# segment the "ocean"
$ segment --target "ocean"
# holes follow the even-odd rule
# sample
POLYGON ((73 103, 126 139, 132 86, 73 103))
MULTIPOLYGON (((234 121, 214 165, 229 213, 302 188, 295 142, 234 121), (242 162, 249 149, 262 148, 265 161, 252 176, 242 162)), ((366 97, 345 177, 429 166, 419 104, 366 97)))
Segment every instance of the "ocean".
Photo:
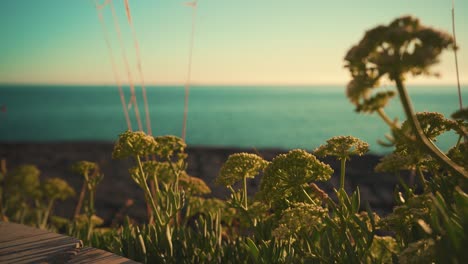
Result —
MULTIPOLYGON (((190 90, 187 130, 187 141, 188 145, 254 148, 301 148, 311 150, 324 143, 328 138, 339 135, 352 135, 368 142, 374 154, 390 153, 391 149, 382 147, 376 142, 380 139, 384 140, 389 129, 377 115, 361 114, 354 112, 354 106, 346 99, 344 86, 193 86, 190 90)), ((127 128, 117 87, 110 86, 9 85, 8 85, 1 85, 0 90, 0 142, 105 141, 115 141, 120 133, 124 132, 127 128)), ((181 135, 183 115, 184 91, 183 87, 151 86, 147 90, 153 134, 158 135, 181 135)), ((408 89, 416 111, 438 111, 448 116, 458 108, 457 90, 455 86, 415 86, 408 89)), ((390 117, 405 119, 399 102, 396 97, 386 109, 390 117)), ((442 149, 446 150, 457 141, 456 134, 450 133, 440 138, 436 144, 442 149)), ((144 110, 140 87, 136 89, 140 113, 144 123, 144 110)), ((464 101, 468 102, 467 87, 462 87, 464 101)), ((132 109, 130 110, 134 130, 137 126, 132 109)), ((129 100, 129 88, 125 87, 126 99, 129 100)))

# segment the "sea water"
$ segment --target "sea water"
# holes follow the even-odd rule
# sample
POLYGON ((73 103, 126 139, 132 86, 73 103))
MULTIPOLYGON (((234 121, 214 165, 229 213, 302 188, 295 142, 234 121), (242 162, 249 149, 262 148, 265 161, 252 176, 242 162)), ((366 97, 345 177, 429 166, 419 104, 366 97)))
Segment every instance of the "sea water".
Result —
MULTIPOLYGON (((361 138, 369 143, 373 153, 383 153, 392 151, 377 144, 378 140, 385 140, 385 134, 391 133, 387 125, 376 115, 355 113, 353 106, 346 97, 344 86, 195 86, 190 88, 186 143, 193 145, 253 148, 279 148, 290 149, 295 148, 314 149, 331 137, 339 135, 350 135, 361 138)), ((1 85, 0 90, 0 142, 13 142, 90 141, 115 141, 120 133, 127 129, 118 89, 112 86, 6 85, 1 85)), ((152 129, 154 135, 181 135, 183 118, 184 98, 184 88, 175 86, 154 86, 147 89, 152 129)), ((415 86, 408 89, 416 111, 436 111, 448 116, 458 108, 457 90, 455 86, 415 86)), ((400 102, 396 97, 386 109, 389 117, 404 120, 404 116, 400 102)), ((437 145, 442 149, 446 150, 457 141, 456 134, 451 133, 437 140, 437 145)), ((146 131, 144 104, 141 95, 141 88, 137 87, 136 92, 139 111, 146 131)), ((134 131, 138 128, 134 113, 135 105, 128 105, 134 131)), ((467 87, 462 87, 464 100, 468 102, 467 87)), ((124 87, 127 103, 129 102, 130 88, 124 87)))

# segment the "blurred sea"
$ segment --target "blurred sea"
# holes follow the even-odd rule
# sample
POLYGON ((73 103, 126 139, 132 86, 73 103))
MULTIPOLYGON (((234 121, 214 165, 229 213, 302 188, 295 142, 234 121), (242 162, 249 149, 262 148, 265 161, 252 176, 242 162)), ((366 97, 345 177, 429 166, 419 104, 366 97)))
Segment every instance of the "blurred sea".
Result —
MULTIPOLYGON (((375 115, 365 115, 354 112, 354 107, 345 96, 345 88, 341 86, 195 86, 190 89, 187 140, 189 145, 259 148, 297 148, 312 149, 322 144, 330 137, 340 135, 352 135, 367 141, 371 146, 371 152, 382 153, 392 151, 377 145, 377 139, 384 139, 384 134, 389 133, 388 127, 375 115)), ((0 90, 0 142, 21 142, 80 141, 115 141, 119 133, 126 131, 126 124, 117 87, 110 86, 87 86, 1 85, 0 90)), ((184 92, 182 87, 154 86, 147 89, 153 133, 159 135, 173 134, 180 136, 182 128, 184 92)), ((413 100, 416 111, 438 111, 448 116, 458 108, 457 90, 455 86, 415 86, 408 89, 413 100)), ((386 109, 390 117, 397 117, 402 121, 404 116, 398 99, 396 97, 386 109)), ((453 133, 440 138, 437 143, 439 147, 446 150, 458 139, 453 133)), ((144 110, 140 87, 136 89, 140 113, 144 123, 144 110)), ((468 103, 468 87, 462 87, 464 103, 468 103)), ((130 111, 133 122, 133 129, 137 128, 132 107, 130 111)), ((129 88, 125 87, 126 99, 129 100, 129 88)))

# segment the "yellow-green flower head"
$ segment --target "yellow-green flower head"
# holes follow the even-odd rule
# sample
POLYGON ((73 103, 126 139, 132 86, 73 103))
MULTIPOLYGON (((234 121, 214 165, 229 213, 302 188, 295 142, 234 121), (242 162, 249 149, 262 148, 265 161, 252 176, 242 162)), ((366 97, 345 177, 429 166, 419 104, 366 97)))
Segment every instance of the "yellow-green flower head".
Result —
POLYGON ((448 157, 458 164, 462 166, 467 170, 468 170, 468 142, 462 142, 458 147, 454 147, 449 150, 447 154, 448 157))
POLYGON ((468 107, 464 107, 463 109, 458 110, 451 115, 451 117, 455 119, 468 121, 468 107))
POLYGON ((340 159, 348 158, 352 155, 357 155, 361 156, 369 151, 369 144, 357 138, 350 136, 337 136, 331 138, 327 140, 327 144, 321 146, 314 150, 314 154, 320 157, 330 156, 334 156, 340 159))
POLYGON ((156 149, 158 145, 154 138, 148 135, 141 131, 131 132, 133 131, 126 131, 119 136, 119 138, 114 147, 113 154, 113 158, 125 158, 131 156, 144 156, 154 154, 156 149))
POLYGON ((155 141, 157 142, 158 146, 156 149, 156 153, 159 157, 164 158, 164 159, 168 157, 172 159, 173 155, 184 153, 184 151, 187 146, 185 142, 180 138, 175 136, 169 135, 165 135, 167 136, 161 136, 155 137, 155 141))
POLYGON ((274 158, 265 168, 263 178, 262 177, 260 188, 263 198, 271 201, 294 196, 301 192, 300 186, 316 181, 326 181, 330 179, 333 172, 333 169, 328 165, 320 161, 313 155, 303 150, 297 149, 296 150, 292 150, 286 154, 281 154, 274 158))
POLYGON ((364 99, 362 103, 357 103, 356 111, 358 112, 373 113, 373 112, 385 107, 388 103, 391 98, 394 97, 395 93, 394 91, 389 91, 385 92, 379 92, 375 94, 375 95, 368 99, 364 99))
POLYGON ((388 25, 381 25, 367 31, 361 41, 350 49, 345 56, 346 66, 349 69, 352 79, 347 87, 347 95, 351 102, 357 105, 363 100, 367 99, 372 89, 378 87, 380 81, 384 76, 391 80, 400 79, 404 79, 406 74, 418 75, 425 74, 431 74, 429 67, 438 62, 438 57, 444 49, 450 48, 454 48, 454 40, 450 34, 422 25, 418 19, 409 16, 405 16, 396 19, 388 25))
MULTIPOLYGON (((435 141, 436 137, 448 131, 457 127, 457 122, 449 119, 445 118, 443 114, 436 112, 420 112, 416 113, 416 117, 419 122, 424 134, 430 139, 435 141)), ((402 131, 410 133, 411 129, 411 126, 407 119, 406 121, 403 122, 401 127, 402 131)))
POLYGON ((313 231, 315 229, 321 227, 323 222, 322 219, 328 214, 328 210, 320 206, 310 204, 306 203, 294 203, 291 207, 283 211, 283 213, 279 222, 279 227, 272 232, 273 236, 279 239, 286 240, 288 239, 290 235, 293 235, 299 232, 304 232, 308 233, 313 231))
POLYGON ((72 166, 72 170, 76 172, 85 177, 86 181, 91 176, 98 173, 99 169, 99 167, 96 163, 88 161, 78 161, 72 166))
POLYGON ((220 171, 220 173, 217 179, 217 182, 225 186, 231 186, 237 182, 243 180, 244 177, 249 178, 253 178, 260 173, 259 172, 263 170, 268 163, 267 161, 255 154, 247 153, 237 153, 229 156, 227 161, 223 165, 220 171))
POLYGON ((403 153, 392 153, 382 158, 375 168, 374 168, 376 172, 393 172, 391 173, 398 172, 404 170, 410 170, 414 168, 418 162, 418 159, 415 160, 414 158, 403 153))
POLYGON ((53 200, 64 200, 70 197, 75 195, 75 191, 74 190, 65 180, 58 178, 49 178, 44 181, 43 186, 44 195, 50 199, 53 200))
POLYGON ((194 195, 203 195, 211 193, 211 190, 205 182, 201 179, 197 177, 194 177, 190 176, 184 172, 181 174, 180 181, 180 186, 182 186, 186 192, 187 192, 194 195))
POLYGON ((34 196, 39 195, 39 189, 40 183, 39 179, 40 171, 36 166, 32 165, 23 165, 16 168, 9 173, 5 179, 5 192, 7 196, 19 195, 34 196))

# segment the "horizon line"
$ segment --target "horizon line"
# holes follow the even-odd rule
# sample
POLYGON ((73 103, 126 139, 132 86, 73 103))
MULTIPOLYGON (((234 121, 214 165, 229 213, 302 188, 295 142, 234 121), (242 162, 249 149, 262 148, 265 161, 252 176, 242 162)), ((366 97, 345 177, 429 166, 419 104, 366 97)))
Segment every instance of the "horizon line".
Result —
MULTIPOLYGON (((222 86, 226 87, 233 86, 243 86, 247 87, 251 86, 264 87, 272 87, 291 86, 296 87, 319 86, 341 86, 346 87, 348 83, 246 83, 206 83, 200 82, 198 83, 191 83, 190 86, 195 87, 203 86, 207 87, 216 86, 222 86)), ((114 83, 103 83, 99 82, 93 83, 67 82, 62 83, 58 82, 0 82, 0 86, 69 86, 118 86, 114 83)), ((422 83, 418 82, 412 84, 411 82, 406 85, 415 86, 457 86, 457 83, 422 83)), ((179 86, 183 87, 186 85, 183 83, 146 83, 145 87, 165 86, 174 87, 179 86)), ((390 86, 395 86, 392 84, 385 84, 377 87, 390 86)), ((127 87, 131 85, 127 83, 122 84, 122 86, 127 87)), ((135 87, 141 87, 142 85, 136 83, 135 87)), ((468 86, 468 84, 463 84, 462 82, 461 86, 468 86)))

